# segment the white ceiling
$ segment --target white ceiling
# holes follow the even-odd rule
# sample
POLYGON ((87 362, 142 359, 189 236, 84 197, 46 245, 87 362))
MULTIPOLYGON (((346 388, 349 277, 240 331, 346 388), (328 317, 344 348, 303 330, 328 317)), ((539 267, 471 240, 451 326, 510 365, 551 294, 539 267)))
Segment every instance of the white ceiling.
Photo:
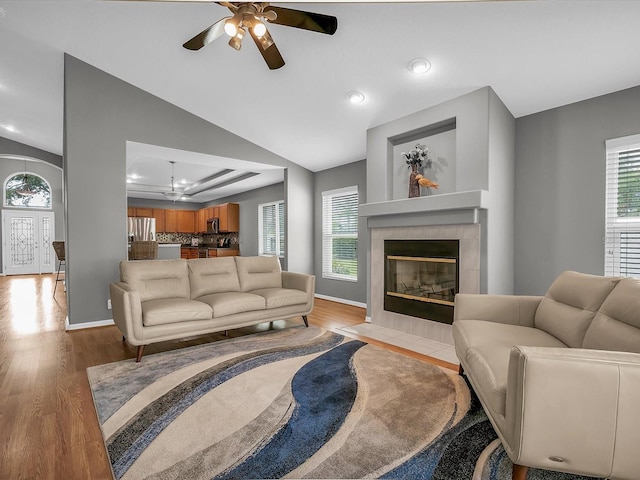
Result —
MULTIPOLYGON (((240 52, 229 47, 223 37, 196 53, 182 48, 184 42, 228 13, 227 9, 214 3, 76 0, 0 0, 0 53, 0 125, 14 125, 15 133, 0 129, 0 135, 59 154, 62 150, 63 92, 63 51, 68 53, 311 170, 318 171, 365 158, 367 129, 488 85, 493 88, 514 116, 518 117, 640 84, 640 62, 635 61, 638 42, 637 21, 640 16, 640 1, 538 1, 371 3, 274 3, 278 5, 337 16, 338 32, 331 36, 275 25, 268 27, 287 64, 281 69, 270 72, 252 42, 246 42, 240 52), (429 58, 434 68, 424 76, 413 76, 406 68, 408 61, 417 57, 429 58), (345 97, 350 90, 361 90, 367 97, 365 104, 351 105, 345 97)), ((219 159, 199 158, 220 169, 219 159)), ((170 166, 161 169, 169 185, 170 166)))

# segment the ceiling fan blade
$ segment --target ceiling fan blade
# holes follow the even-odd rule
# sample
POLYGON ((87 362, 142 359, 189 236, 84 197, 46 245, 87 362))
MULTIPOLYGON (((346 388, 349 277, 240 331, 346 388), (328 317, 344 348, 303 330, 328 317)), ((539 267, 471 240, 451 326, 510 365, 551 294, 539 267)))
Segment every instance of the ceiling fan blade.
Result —
POLYGON ((333 35, 337 29, 337 18, 333 16, 273 6, 269 6, 265 8, 266 11, 270 10, 275 12, 278 17, 274 20, 268 22, 318 32, 333 35))
POLYGON ((252 29, 248 29, 250 34, 268 66, 272 70, 281 68, 285 63, 270 34, 268 31, 262 36, 262 39, 257 37, 253 32, 252 29), (263 43, 271 43, 266 49, 263 43))
POLYGON ((198 50, 205 46, 219 37, 224 33, 225 20, 230 17, 225 17, 212 25, 200 33, 183 44, 184 48, 192 50, 198 50))

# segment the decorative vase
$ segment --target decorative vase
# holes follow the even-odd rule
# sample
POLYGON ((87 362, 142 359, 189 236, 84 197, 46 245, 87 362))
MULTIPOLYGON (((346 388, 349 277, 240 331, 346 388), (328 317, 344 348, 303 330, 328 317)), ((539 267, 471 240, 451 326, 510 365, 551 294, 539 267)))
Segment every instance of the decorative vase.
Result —
POLYGON ((420 197, 420 187, 417 180, 416 181, 416 176, 418 173, 416 164, 411 164, 411 173, 409 179, 409 188, 408 197, 411 198, 416 197, 420 197))

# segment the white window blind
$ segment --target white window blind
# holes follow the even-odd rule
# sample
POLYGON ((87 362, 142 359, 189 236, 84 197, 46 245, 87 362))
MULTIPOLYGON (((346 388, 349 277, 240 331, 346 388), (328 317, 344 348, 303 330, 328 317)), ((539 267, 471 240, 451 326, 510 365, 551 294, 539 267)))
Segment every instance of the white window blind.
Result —
POLYGON ((322 273, 324 278, 336 279, 350 281, 357 281, 358 277, 357 246, 358 234, 358 194, 357 185, 340 189, 323 192, 322 229, 323 240, 322 251, 322 273))
POLYGON ((640 134, 606 141, 606 216, 605 239, 605 275, 633 277, 640 277, 640 134))
POLYGON ((280 257, 284 257, 284 248, 285 244, 284 239, 284 201, 280 201, 258 205, 259 237, 259 255, 276 255, 280 257))

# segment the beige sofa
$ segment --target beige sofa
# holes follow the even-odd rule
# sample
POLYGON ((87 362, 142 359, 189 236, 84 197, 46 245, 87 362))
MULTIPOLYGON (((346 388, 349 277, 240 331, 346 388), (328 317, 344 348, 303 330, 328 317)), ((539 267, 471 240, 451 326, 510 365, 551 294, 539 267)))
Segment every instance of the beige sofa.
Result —
POLYGON ((478 397, 514 465, 513 479, 526 479, 529 467, 616 479, 640 479, 640 413, 640 292, 640 279, 623 279, 564 272, 553 283, 544 297, 458 294, 456 298, 453 328, 455 347, 461 366, 478 397))
POLYGON ((110 290, 114 321, 128 342, 138 347, 136 362, 140 361, 145 345, 190 336, 232 329, 301 315, 308 327, 307 316, 313 309, 315 282, 315 277, 311 275, 282 271, 277 257, 237 257, 195 259, 124 261, 120 264, 120 282, 111 283, 110 290))

